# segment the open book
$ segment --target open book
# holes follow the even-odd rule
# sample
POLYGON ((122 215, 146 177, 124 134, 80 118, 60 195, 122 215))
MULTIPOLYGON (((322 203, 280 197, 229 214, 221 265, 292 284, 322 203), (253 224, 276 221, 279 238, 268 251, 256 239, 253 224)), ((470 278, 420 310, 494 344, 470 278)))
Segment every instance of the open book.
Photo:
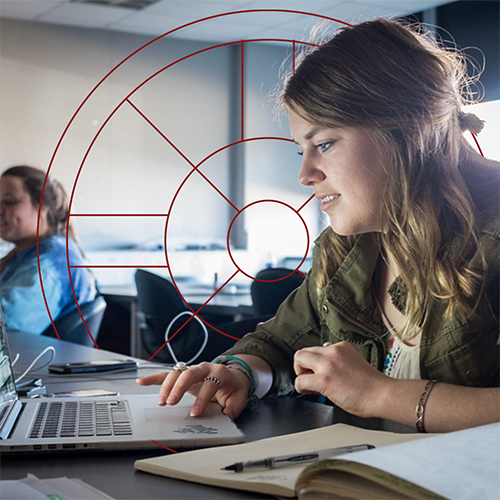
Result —
POLYGON ((398 434, 389 432, 368 430, 342 424, 335 424, 327 427, 236 445, 226 446, 186 452, 136 461, 135 468, 142 471, 188 481, 285 497, 297 497, 296 482, 302 472, 309 464, 266 470, 251 471, 239 473, 220 469, 235 462, 260 459, 271 456, 308 452, 328 448, 358 444, 372 444, 378 449, 350 454, 349 457, 380 451, 379 448, 407 441, 414 441, 426 437, 425 441, 433 439, 429 435, 415 434, 398 434))
POLYGON ((246 443, 186 452, 136 461, 136 469, 181 480, 284 497, 315 498, 361 498, 368 499, 435 498, 483 500, 500 498, 500 423, 452 433, 436 435, 414 434, 400 434, 362 429, 343 424, 337 424, 313 430, 246 443), (309 464, 266 470, 237 473, 220 469, 236 462, 260 459, 271 456, 308 452, 326 448, 370 443, 377 448, 309 464))
POLYGON ((438 435, 429 439, 398 444, 367 452, 352 453, 348 458, 323 460, 308 467, 300 474, 295 485, 299 498, 303 499, 334 498, 395 499, 413 499, 496 500, 500 499, 500 423, 489 425, 456 432, 438 435))

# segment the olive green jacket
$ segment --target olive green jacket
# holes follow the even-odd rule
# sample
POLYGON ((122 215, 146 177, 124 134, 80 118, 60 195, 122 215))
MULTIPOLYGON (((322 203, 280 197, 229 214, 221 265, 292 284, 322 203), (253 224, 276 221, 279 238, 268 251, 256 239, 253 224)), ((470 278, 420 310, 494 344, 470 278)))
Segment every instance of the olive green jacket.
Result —
MULTIPOLYGON (((327 341, 334 343, 341 341, 349 341, 363 357, 379 370, 383 369, 386 353, 381 315, 374 296, 372 282, 380 251, 377 234, 365 234, 360 236, 337 271, 324 290, 318 290, 316 277, 318 273, 318 261, 316 257, 324 239, 322 234, 318 239, 313 254, 313 265, 304 283, 283 302, 274 318, 258 325, 256 331, 248 334, 225 354, 257 354, 267 361, 273 370, 273 384, 268 395, 284 395, 293 392, 293 356, 296 351, 307 346, 320 346, 327 341)), ((443 316, 444 306, 437 302, 430 313, 430 318, 423 327, 420 348, 420 369, 422 379, 432 378, 453 384, 484 387, 499 386, 499 317, 500 222, 496 220, 481 233, 489 266, 486 289, 481 297, 476 316, 467 323, 455 318, 447 319, 443 316)), ((399 277, 390 287, 389 292, 394 300, 404 303, 406 289, 399 277)), ((480 258, 477 254, 470 260, 470 266, 475 267, 480 258)))

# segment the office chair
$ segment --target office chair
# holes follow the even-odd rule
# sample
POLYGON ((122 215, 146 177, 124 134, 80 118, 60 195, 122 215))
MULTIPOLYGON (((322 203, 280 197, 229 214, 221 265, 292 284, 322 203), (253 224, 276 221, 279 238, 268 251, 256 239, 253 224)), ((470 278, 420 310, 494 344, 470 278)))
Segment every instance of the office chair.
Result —
POLYGON ((149 359, 153 354, 155 360, 166 363, 174 363, 180 360, 189 363, 205 361, 209 361, 234 344, 235 340, 222 335, 212 329, 195 316, 185 325, 193 314, 184 302, 171 281, 166 278, 139 268, 135 273, 134 277, 136 285, 138 302, 142 320, 141 331, 142 357, 149 359), (168 339, 170 339, 164 348, 157 352, 168 339))
POLYGON ((293 272, 293 269, 281 268, 265 268, 257 273, 256 278, 251 285, 251 294, 253 305, 253 316, 236 322, 220 326, 219 329, 232 337, 241 338, 247 333, 255 331, 257 325, 271 319, 275 314, 279 306, 291 292, 303 282, 304 278, 297 272, 293 272), (272 281, 283 277, 289 276, 279 281, 272 281))
POLYGON ((254 280, 251 285, 251 294, 254 311, 254 316, 265 317, 270 317, 274 316, 279 306, 291 292, 299 286, 304 280, 303 276, 298 272, 293 272, 294 269, 278 268, 266 268, 258 272, 254 280), (288 276, 282 280, 283 276, 288 276), (279 279, 281 281, 273 281, 279 279))
POLYGON ((101 324, 107 305, 105 299, 101 296, 97 296, 94 300, 81 305, 79 307, 86 324, 84 324, 80 315, 80 312, 76 309, 62 316, 58 317, 53 321, 57 331, 57 334, 51 323, 41 335, 57 338, 58 333, 60 339, 78 344, 94 347, 94 343, 88 332, 89 330, 95 340, 97 340, 101 324))

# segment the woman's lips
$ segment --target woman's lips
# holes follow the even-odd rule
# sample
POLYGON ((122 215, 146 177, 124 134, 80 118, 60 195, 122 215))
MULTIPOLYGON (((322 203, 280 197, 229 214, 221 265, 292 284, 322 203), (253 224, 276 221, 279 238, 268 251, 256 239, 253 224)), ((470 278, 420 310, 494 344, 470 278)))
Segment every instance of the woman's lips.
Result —
POLYGON ((320 198, 321 202, 321 210, 324 211, 328 209, 340 196, 339 194, 334 194, 336 195, 327 195, 323 197, 320 198))

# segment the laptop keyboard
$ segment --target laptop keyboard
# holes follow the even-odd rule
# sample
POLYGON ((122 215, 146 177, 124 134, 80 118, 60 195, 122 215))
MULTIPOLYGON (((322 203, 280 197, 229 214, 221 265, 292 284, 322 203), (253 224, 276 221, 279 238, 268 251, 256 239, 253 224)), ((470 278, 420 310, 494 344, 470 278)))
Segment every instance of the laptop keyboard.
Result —
POLYGON ((130 416, 125 402, 116 400, 108 401, 53 401, 40 403, 34 423, 29 436, 31 438, 56 438, 112 436, 127 436, 132 435, 132 428, 130 416))

